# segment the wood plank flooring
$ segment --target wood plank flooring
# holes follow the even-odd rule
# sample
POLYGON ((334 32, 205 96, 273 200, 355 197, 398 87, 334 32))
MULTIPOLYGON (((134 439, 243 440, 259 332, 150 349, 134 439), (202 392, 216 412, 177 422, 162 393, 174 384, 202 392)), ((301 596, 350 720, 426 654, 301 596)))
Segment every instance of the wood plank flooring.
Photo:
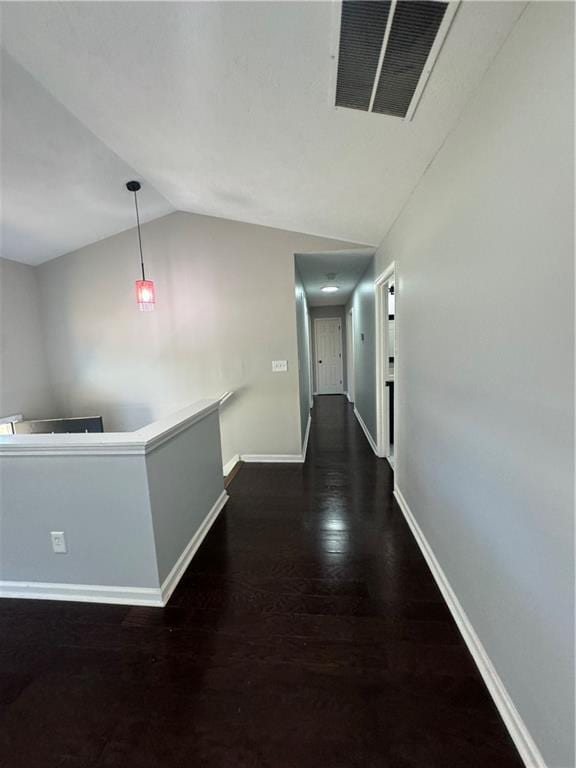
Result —
POLYGON ((231 497, 165 609, 11 600, 0 600, 0 765, 4 768, 421 768, 520 768, 521 762, 391 493, 394 479, 387 463, 374 457, 343 396, 316 397, 307 462, 303 465, 244 465, 229 487, 231 497))

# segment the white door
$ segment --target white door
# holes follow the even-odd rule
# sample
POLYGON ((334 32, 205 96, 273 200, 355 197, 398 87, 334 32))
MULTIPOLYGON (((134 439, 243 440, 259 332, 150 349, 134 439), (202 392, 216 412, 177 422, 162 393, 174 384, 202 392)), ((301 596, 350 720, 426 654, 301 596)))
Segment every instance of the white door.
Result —
POLYGON ((337 318, 315 318, 315 329, 316 377, 318 394, 336 394, 343 393, 342 343, 341 319, 337 318))

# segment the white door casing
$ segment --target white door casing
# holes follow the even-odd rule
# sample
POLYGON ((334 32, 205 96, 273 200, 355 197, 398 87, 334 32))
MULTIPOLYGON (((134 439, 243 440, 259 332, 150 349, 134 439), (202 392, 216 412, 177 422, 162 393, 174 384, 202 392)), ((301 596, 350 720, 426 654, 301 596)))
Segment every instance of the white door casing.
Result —
POLYGON ((355 400, 355 379, 354 356, 354 318, 352 307, 349 311, 347 318, 346 336, 347 344, 347 393, 349 402, 353 403, 355 400))
POLYGON ((314 373, 313 352, 312 320, 309 314, 307 312, 306 321, 306 327, 308 346, 308 370, 310 387, 309 388, 309 402, 310 408, 313 408, 314 402, 313 398, 314 392, 314 378, 313 371, 314 373))
POLYGON ((340 318, 316 318, 314 322, 315 340, 315 361, 317 390, 317 394, 343 394, 342 332, 342 322, 340 318))
MULTIPOLYGON (((380 276, 375 279, 376 313, 376 365, 377 455, 381 457, 390 457, 389 397, 391 392, 386 386, 389 364, 389 346, 390 342, 388 312, 388 291, 389 283, 394 280, 395 266, 393 261, 380 276)), ((394 443, 396 457, 399 453, 398 440, 398 423, 399 419, 398 398, 399 383, 398 378, 399 371, 397 350, 395 345, 394 355, 395 359, 394 372, 394 443)), ((395 334, 397 334, 398 312, 396 306, 395 315, 395 334)))

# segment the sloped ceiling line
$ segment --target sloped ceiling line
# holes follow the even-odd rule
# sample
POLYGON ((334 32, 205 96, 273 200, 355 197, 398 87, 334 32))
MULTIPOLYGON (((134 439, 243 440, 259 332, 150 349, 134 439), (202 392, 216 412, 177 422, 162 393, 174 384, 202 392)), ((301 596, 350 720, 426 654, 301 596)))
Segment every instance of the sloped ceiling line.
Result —
POLYGON ((35 263, 130 226, 128 202, 123 203, 121 183, 135 170, 156 194, 157 216, 175 209, 359 243, 378 244, 465 106, 470 95, 522 9, 523 3, 462 3, 411 124, 390 117, 334 108, 329 86, 335 65, 332 22, 339 3, 215 3, 74 3, 3 3, 2 43, 15 61, 34 77, 35 97, 42 106, 34 119, 34 99, 10 102, 29 113, 22 132, 8 130, 3 138, 2 189, 9 226, 4 221, 3 248, 24 244, 11 256, 35 263), (52 144, 44 162, 42 140, 52 144), (33 160, 36 188, 28 184, 33 160), (126 220, 117 221, 125 207, 126 220))

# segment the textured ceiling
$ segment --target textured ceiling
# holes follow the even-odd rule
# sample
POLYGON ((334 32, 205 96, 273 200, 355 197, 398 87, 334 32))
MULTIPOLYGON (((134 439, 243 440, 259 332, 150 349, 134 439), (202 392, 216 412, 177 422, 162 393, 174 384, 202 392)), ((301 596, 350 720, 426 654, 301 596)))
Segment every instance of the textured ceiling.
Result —
POLYGON ((302 254, 296 254, 296 264, 302 280, 309 306, 332 306, 345 305, 348 301, 360 278, 367 268, 374 254, 374 249, 364 249, 362 250, 329 252, 302 254), (329 284, 339 287, 338 292, 327 294, 320 289, 329 284))
MULTIPOLYGON (((1 58, 2 113, 0 142, 2 162, 0 178, 2 226, 0 255, 29 264, 37 264, 134 226, 135 214, 133 197, 125 188, 126 181, 140 175, 116 155, 33 79, 26 71, 3 52, 1 58)), ((145 185, 140 194, 139 204, 144 222, 156 218, 175 209, 149 185, 145 185)))
POLYGON ((127 174, 142 179, 151 196, 144 209, 148 219, 174 208, 368 244, 379 243, 453 125, 522 10, 523 2, 462 2, 413 121, 332 107, 339 4, 334 2, 52 2, 3 4, 2 44, 12 58, 34 78, 19 70, 2 92, 3 123, 9 125, 2 142, 3 256, 39 262, 129 226, 129 209, 120 192, 127 174), (17 103, 20 86, 27 95, 17 103))

